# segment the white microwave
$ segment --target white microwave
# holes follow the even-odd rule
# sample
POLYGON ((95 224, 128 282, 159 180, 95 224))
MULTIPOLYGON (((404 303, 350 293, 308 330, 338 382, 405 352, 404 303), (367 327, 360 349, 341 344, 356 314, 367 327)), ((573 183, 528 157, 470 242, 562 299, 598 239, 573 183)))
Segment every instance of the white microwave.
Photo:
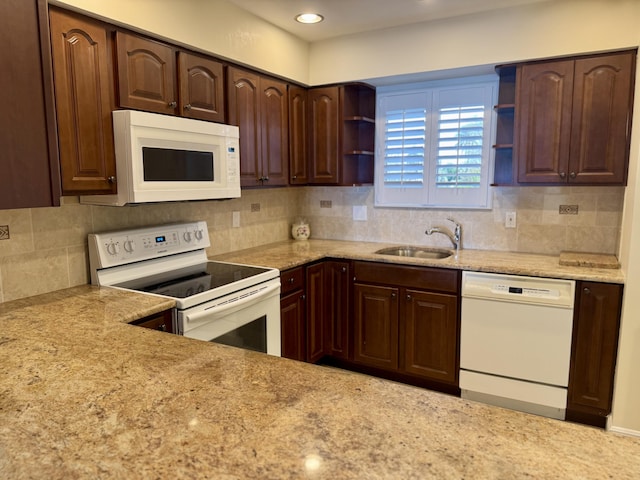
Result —
POLYGON ((80 196, 80 202, 87 204, 121 206, 127 204, 174 201, 240 198, 239 127, 172 116, 129 110, 113 111, 114 140, 116 160, 116 170, 117 194, 80 196))

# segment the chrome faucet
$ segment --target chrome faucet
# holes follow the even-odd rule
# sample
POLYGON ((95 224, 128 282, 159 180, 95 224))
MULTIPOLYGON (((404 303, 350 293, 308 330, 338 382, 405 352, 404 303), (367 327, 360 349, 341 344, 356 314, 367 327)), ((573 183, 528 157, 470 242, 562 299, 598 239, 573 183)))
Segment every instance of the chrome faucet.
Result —
POLYGON ((456 255, 457 255, 461 247, 462 226, 458 223, 452 218, 448 216, 447 220, 451 221, 455 226, 453 233, 446 227, 440 227, 436 226, 425 231, 425 235, 430 235, 434 233, 440 233, 445 235, 449 238, 453 245, 456 250, 456 255))

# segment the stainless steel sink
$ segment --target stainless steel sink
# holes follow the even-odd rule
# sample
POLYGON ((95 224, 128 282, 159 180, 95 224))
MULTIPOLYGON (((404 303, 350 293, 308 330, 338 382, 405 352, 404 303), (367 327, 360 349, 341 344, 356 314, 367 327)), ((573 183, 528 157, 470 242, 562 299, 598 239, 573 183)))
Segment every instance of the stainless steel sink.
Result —
POLYGON ((409 246, 395 246, 378 250, 373 253, 384 255, 431 259, 444 259, 450 257, 453 253, 452 251, 444 249, 425 248, 409 246))

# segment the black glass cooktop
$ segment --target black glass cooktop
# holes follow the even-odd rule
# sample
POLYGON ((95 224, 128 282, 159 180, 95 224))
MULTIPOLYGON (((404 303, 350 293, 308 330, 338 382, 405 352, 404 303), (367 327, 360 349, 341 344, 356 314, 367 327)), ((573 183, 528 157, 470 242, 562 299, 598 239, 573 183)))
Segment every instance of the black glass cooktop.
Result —
POLYGON ((214 262, 207 262, 199 265, 187 267, 156 275, 133 280, 114 285, 118 287, 144 292, 164 295, 176 298, 185 298, 255 276, 269 271, 269 269, 245 265, 214 262))

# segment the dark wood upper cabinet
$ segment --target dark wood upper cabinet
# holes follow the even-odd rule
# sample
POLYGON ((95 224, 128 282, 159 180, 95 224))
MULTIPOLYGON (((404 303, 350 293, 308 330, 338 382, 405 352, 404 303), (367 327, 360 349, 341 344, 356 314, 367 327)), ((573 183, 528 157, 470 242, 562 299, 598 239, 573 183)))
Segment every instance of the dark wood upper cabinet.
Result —
POLYGON ((186 52, 178 52, 179 92, 179 111, 181 116, 223 123, 225 119, 224 90, 224 67, 221 63, 208 58, 186 52))
POLYGON ((573 61, 561 61, 539 64, 525 65, 518 71, 518 81, 519 85, 517 103, 518 113, 516 127, 518 134, 518 147, 519 169, 518 180, 521 184, 526 182, 547 183, 565 183, 567 174, 570 147, 573 82, 573 61))
POLYGON ((606 184, 626 184, 630 143, 632 101, 635 70, 635 52, 581 59, 575 62, 571 148, 569 163, 569 182, 577 184, 601 183, 606 184))
POLYGON ((333 86, 312 88, 308 90, 306 135, 309 170, 308 183, 324 185, 360 185, 373 183, 374 165, 375 113, 375 89, 370 85, 355 83, 333 86))
POLYGON ((176 71, 175 50, 169 45, 118 30, 116 37, 119 96, 119 107, 135 109, 158 113, 171 114, 177 113, 176 71))
POLYGON ((307 88, 292 85, 289 89, 289 183, 292 185, 307 185, 309 176, 308 171, 309 170, 307 158, 307 134, 308 128, 307 124, 308 92, 307 88))
POLYGON ((339 142, 340 138, 340 112, 339 87, 327 87, 325 88, 311 88, 308 93, 308 132, 307 130, 309 165, 309 176, 308 183, 313 184, 327 184, 339 182, 339 157, 341 147, 339 142))
POLYGON ((110 35, 113 28, 105 24, 62 10, 51 8, 50 15, 52 50, 62 186, 63 194, 115 194, 117 189, 112 119, 111 113, 114 108, 114 84, 112 71, 110 35))
POLYGON ((576 284, 576 303, 574 312, 573 335, 567 406, 567 419, 580 421, 602 427, 606 425, 606 416, 611 412, 614 377, 617 353, 623 285, 581 281, 576 284))
POLYGON ((229 123, 240 128, 240 153, 241 187, 274 186, 288 185, 289 140, 288 133, 288 108, 287 83, 233 67, 229 67, 227 72, 228 76, 228 115, 229 123))
MULTIPOLYGON (((556 184, 625 185, 627 176, 636 50, 614 53, 517 65, 515 109, 515 145, 514 160, 517 164, 517 182, 521 184, 556 184)), ((503 176, 502 166, 498 159, 496 172, 503 176)))
POLYGON ((0 60, 3 67, 0 73, 0 90, 5 93, 0 118, 0 196, 0 209, 5 209, 56 206, 60 204, 60 184, 50 49, 50 42, 46 0, 3 0, 0 4, 0 41, 2 45, 0 60))

